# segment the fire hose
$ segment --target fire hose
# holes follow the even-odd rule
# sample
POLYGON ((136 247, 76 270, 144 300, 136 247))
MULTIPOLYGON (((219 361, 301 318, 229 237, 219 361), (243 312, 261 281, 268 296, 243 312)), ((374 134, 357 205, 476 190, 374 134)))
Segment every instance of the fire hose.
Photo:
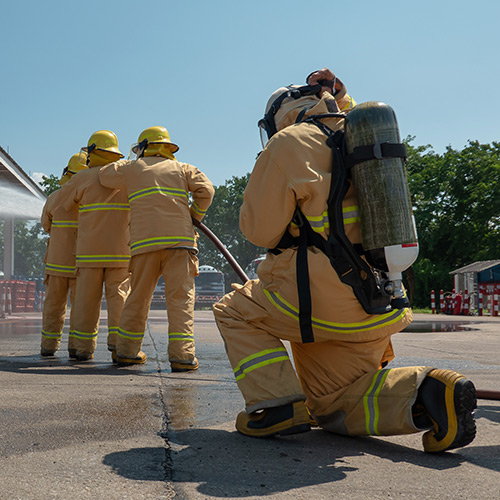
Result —
MULTIPOLYGON (((246 274, 238 263, 219 239, 208 227, 201 222, 193 218, 193 224, 208 237, 226 259, 243 283, 246 283, 249 279, 246 274)), ((476 395, 478 399, 491 400, 500 400, 500 391, 484 390, 480 390, 476 390, 476 395)))
POLYGON ((224 245, 214 233, 206 226, 201 222, 193 218, 192 220, 194 225, 203 232, 221 253, 226 259, 243 283, 246 283, 249 279, 245 272, 224 245))

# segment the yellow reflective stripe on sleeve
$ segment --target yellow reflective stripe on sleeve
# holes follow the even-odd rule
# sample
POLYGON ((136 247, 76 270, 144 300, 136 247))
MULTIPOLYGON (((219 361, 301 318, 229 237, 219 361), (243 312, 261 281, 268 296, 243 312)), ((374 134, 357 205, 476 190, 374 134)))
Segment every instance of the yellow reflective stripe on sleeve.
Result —
MULTIPOLYGON (((319 319, 315 317, 311 318, 313 327, 324 330, 336 333, 343 333, 347 334, 358 333, 374 329, 381 328, 399 321, 408 313, 408 308, 399 310, 395 310, 384 314, 376 315, 365 321, 361 322, 346 323, 334 322, 319 319)), ((271 303, 278 309, 285 314, 291 317, 299 322, 299 310, 288 302, 276 292, 270 292, 264 288, 264 293, 271 303)))
POLYGON ((74 228, 78 227, 78 221, 74 221, 70 220, 71 221, 66 221, 60 220, 62 221, 57 220, 53 220, 52 223, 51 227, 54 228, 74 228))
POLYGON ((359 210, 359 206, 350 206, 348 207, 343 207, 342 211, 343 213, 343 220, 344 224, 351 224, 356 222, 360 222, 359 210))
POLYGON ((330 227, 328 215, 328 211, 324 211, 320 216, 305 216, 314 231, 319 233, 324 232, 330 227))
POLYGON ((249 356, 240 361, 234 369, 234 374, 237 381, 242 379, 250 372, 256 369, 278 362, 289 361, 288 353, 284 347, 264 350, 249 356))
POLYGON ((374 376, 371 384, 368 390, 363 397, 363 405, 365 413, 365 419, 366 431, 368 435, 379 435, 378 427, 379 417, 380 415, 378 401, 378 396, 391 369, 386 370, 379 370, 374 376))
POLYGON ((191 204, 191 209, 195 212, 201 215, 205 215, 207 211, 208 210, 202 210, 193 200, 192 206, 191 204))

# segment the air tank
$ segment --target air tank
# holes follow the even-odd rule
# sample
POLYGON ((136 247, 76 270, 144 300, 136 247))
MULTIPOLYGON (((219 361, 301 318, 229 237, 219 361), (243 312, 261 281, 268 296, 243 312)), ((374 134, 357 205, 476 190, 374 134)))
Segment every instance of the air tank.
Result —
POLYGON ((374 146, 375 158, 355 164, 352 168, 352 176, 360 212, 362 244, 367 260, 374 268, 387 274, 387 280, 384 285, 386 292, 392 295, 395 300, 404 299, 405 295, 402 283, 402 272, 411 266, 418 256, 418 241, 403 157, 382 157, 383 143, 397 144, 401 143, 396 116, 392 108, 385 103, 372 101, 359 104, 347 115, 345 122, 346 153, 351 155, 357 146, 374 146))

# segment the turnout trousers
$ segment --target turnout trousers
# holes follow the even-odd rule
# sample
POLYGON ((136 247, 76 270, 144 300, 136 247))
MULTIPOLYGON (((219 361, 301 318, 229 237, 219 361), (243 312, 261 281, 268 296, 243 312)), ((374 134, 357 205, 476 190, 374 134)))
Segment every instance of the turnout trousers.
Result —
POLYGON ((94 353, 97 343, 103 286, 105 294, 107 307, 108 336, 107 341, 108 349, 112 351, 115 349, 119 321, 125 301, 128 295, 130 274, 126 267, 104 267, 90 268, 82 267, 77 269, 77 275, 74 311, 74 328, 70 330, 70 338, 74 343, 77 354, 83 354, 94 353))
MULTIPOLYGON (((267 298, 257 279, 242 285, 232 285, 236 289, 213 307, 218 327, 225 342, 226 350, 239 388, 244 398, 248 413, 297 401, 304 400, 316 422, 325 430, 348 435, 395 435, 421 431, 413 423, 412 408, 417 396, 418 387, 432 367, 381 368, 381 362, 392 351, 389 333, 368 332, 368 337, 345 334, 342 338, 331 339, 332 335, 327 331, 314 328, 315 343, 302 343, 298 321, 275 308, 267 298), (295 368, 282 340, 290 342, 295 368)), ((407 312, 402 328, 411 321, 411 311, 407 312)))
MULTIPOLYGON (((49 351, 57 351, 60 346, 67 308, 68 294, 69 294, 71 306, 70 317, 70 331, 73 327, 73 308, 75 296, 76 282, 76 277, 66 277, 54 275, 46 275, 44 283, 46 288, 42 316, 42 334, 41 345, 42 349, 49 351)), ((68 345, 68 350, 74 350, 73 339, 69 336, 68 345)))
POLYGON ((152 296, 160 276, 164 276, 165 286, 165 295, 168 323, 168 354, 170 362, 190 362, 194 360, 195 354, 194 329, 194 280, 198 267, 198 260, 192 251, 185 249, 173 248, 149 252, 132 256, 130 266, 131 274, 131 292, 127 300, 120 320, 116 352, 121 357, 135 357, 141 349, 146 328, 152 296))

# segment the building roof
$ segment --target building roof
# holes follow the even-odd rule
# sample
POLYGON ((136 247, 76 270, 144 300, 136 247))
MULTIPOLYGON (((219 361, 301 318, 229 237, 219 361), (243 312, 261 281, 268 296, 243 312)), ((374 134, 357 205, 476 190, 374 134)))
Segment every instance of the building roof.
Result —
POLYGON ((34 180, 28 175, 24 171, 6 151, 0 146, 0 184, 18 187, 24 191, 28 191, 33 196, 40 199, 45 199, 46 195, 34 180))
POLYGON ((450 272, 449 274, 477 273, 500 265, 500 260, 486 260, 484 261, 478 261, 450 272))

